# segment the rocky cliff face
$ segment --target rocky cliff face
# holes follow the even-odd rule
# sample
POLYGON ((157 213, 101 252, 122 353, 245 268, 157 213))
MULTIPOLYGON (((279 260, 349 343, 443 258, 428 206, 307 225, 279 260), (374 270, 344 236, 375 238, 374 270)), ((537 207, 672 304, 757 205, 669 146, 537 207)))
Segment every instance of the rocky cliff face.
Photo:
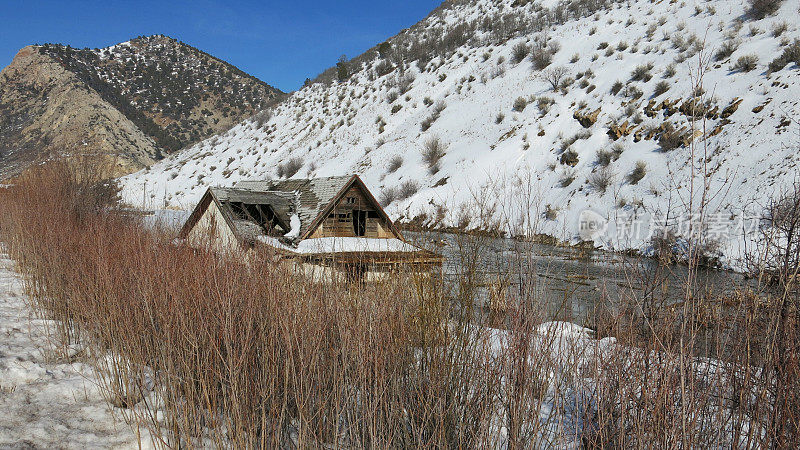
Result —
POLYGON ((4 178, 19 172, 33 162, 71 155, 98 154, 115 164, 117 174, 129 173, 148 166, 165 155, 223 130, 280 98, 281 92, 223 62, 187 45, 163 36, 138 38, 106 49, 75 49, 60 45, 29 46, 21 49, 10 65, 0 72, 0 177, 4 178))
POLYGON ((90 152, 114 158, 119 172, 128 172, 153 164, 159 152, 156 144, 121 113, 106 102, 93 90, 87 87, 72 73, 66 70, 50 57, 40 54, 35 47, 25 47, 17 54, 12 63, 0 73, 0 172, 0 176, 12 175, 33 162, 70 154, 90 152))

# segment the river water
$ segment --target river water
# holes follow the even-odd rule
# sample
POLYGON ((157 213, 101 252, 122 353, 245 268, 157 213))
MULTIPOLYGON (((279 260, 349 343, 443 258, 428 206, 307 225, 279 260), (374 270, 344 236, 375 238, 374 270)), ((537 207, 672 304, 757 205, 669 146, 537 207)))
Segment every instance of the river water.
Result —
MULTIPOLYGON (((467 277, 480 287, 475 296, 477 305, 485 310, 490 306, 493 291, 497 293, 500 286, 505 287, 506 299, 530 298, 552 319, 567 320, 577 323, 587 323, 599 302, 607 302, 611 307, 623 301, 637 302, 648 296, 668 304, 683 301, 686 297, 689 269, 684 265, 660 265, 655 259, 629 256, 600 251, 533 243, 519 240, 440 233, 406 234, 412 241, 434 243, 433 249, 444 256, 443 275, 447 285, 454 287, 467 277)), ((752 281, 735 272, 700 268, 697 274, 693 292, 711 292, 716 296, 724 296, 742 288, 754 286, 752 281)))

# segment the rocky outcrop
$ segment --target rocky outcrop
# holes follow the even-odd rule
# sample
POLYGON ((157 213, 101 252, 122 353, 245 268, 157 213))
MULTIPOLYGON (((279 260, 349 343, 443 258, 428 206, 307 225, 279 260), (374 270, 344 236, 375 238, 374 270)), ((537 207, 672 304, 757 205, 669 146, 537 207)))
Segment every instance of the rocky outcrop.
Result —
POLYGON ((610 124, 607 134, 612 140, 616 140, 622 137, 630 135, 636 130, 637 126, 635 125, 631 126, 628 120, 620 124, 614 123, 610 124))
POLYGON ((722 112, 719 116, 723 119, 728 119, 732 114, 736 112, 740 104, 742 103, 743 99, 739 98, 735 98, 722 112))
POLYGON ((762 104, 755 107, 752 110, 753 113, 759 113, 770 103, 771 99, 772 98, 768 99, 763 103, 762 104))
POLYGON ((589 128, 596 122, 601 110, 602 109, 598 107, 595 111, 585 111, 581 108, 573 113, 573 117, 585 128, 589 128))

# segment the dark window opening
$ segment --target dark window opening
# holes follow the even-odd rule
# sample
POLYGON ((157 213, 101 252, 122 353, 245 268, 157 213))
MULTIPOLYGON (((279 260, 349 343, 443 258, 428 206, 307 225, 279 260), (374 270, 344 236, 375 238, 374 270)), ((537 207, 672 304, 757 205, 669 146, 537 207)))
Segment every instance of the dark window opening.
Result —
POLYGON ((367 211, 359 210, 354 210, 352 215, 353 221, 353 228, 355 236, 365 236, 366 226, 367 211))
POLYGON ((376 219, 380 218, 380 217, 377 211, 368 211, 367 214, 367 218, 376 219))

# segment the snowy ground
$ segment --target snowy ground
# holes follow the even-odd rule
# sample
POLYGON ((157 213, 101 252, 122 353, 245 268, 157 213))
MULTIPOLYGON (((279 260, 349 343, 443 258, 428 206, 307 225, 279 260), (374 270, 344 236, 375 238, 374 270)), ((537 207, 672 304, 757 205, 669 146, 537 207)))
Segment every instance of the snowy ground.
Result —
MULTIPOLYGON (((70 361, 52 355, 47 331, 48 321, 36 317, 26 301, 19 276, 13 270, 13 263, 4 254, 0 258, 0 448, 140 448, 137 432, 123 421, 121 414, 106 404, 93 380, 91 367, 74 355, 70 361)), ((150 439, 142 429, 141 447, 150 447, 150 439)))

